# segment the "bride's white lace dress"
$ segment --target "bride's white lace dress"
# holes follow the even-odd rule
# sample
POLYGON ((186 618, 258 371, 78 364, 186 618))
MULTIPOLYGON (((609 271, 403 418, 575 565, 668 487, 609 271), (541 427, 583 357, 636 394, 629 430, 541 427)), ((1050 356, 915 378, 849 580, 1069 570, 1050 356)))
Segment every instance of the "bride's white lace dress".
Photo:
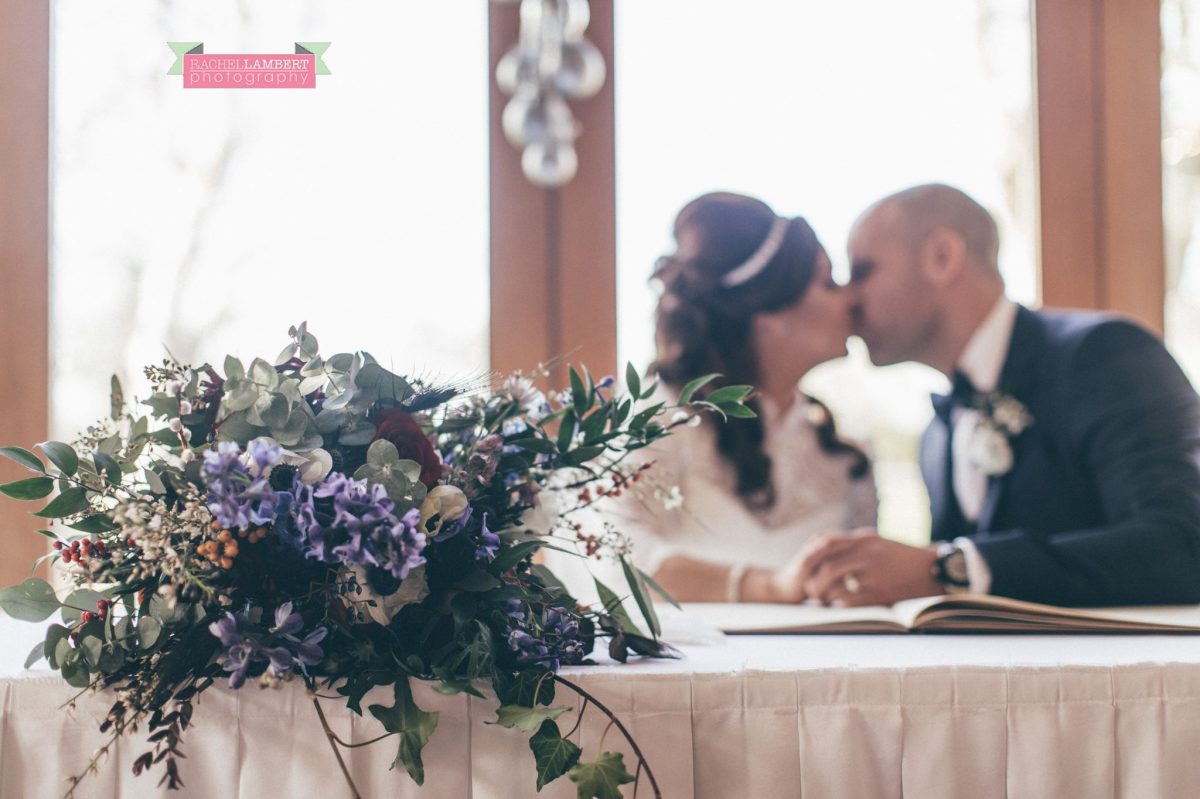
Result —
POLYGON ((642 451, 644 459, 655 461, 646 479, 638 482, 638 490, 605 508, 610 519, 634 541, 634 561, 651 575, 665 559, 675 554, 717 563, 778 567, 792 557, 807 540, 820 533, 876 525, 877 497, 871 472, 855 479, 850 473, 855 461, 849 453, 828 453, 819 446, 816 428, 824 409, 800 394, 783 413, 764 399, 760 416, 764 426, 764 449, 771 459, 771 477, 776 497, 774 505, 763 511, 751 511, 736 497, 734 468, 718 454, 710 427, 678 428, 671 435, 642 451), (683 505, 667 508, 662 495, 677 486, 683 505))

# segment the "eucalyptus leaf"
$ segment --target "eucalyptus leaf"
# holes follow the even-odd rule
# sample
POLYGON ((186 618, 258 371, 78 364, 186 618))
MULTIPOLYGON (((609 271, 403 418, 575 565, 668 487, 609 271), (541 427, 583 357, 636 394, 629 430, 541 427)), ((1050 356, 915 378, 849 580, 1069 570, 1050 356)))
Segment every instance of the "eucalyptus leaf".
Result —
POLYGON ((32 471, 43 474, 45 470, 41 460, 33 453, 28 450, 18 447, 0 447, 0 455, 17 463, 32 471))
POLYGON ((94 635, 88 635, 79 637, 79 643, 78 648, 83 653, 85 661, 90 669, 95 669, 98 665, 100 661, 103 649, 103 641, 94 635))
POLYGON ((111 375, 110 386, 110 418, 115 421, 119 420, 124 409, 124 393, 118 375, 111 375))
POLYGON ((86 688, 90 682, 90 675, 81 652, 77 650, 71 650, 69 655, 63 659, 60 665, 61 676, 70 686, 78 688, 86 688))
POLYGON ((247 376, 245 370, 240 360, 231 355, 225 357, 224 368, 226 380, 237 379, 243 379, 247 376))
POLYGON ((153 616, 143 616, 138 621, 136 631, 139 644, 142 649, 152 649, 158 641, 162 631, 162 626, 153 616))
POLYGON ((52 624, 48 626, 45 639, 43 643, 43 653, 47 661, 51 668, 59 668, 58 655, 60 643, 66 641, 69 637, 70 631, 67 627, 57 624, 52 624))
POLYGON ((59 609, 60 604, 52 588, 46 581, 39 578, 29 578, 18 585, 0 590, 0 609, 15 619, 34 622, 42 621, 59 609))
POLYGON ((68 595, 62 602, 62 609, 61 616, 64 622, 70 623, 80 620, 82 612, 89 611, 94 613, 97 609, 97 603, 102 599, 107 598, 105 594, 89 589, 77 589, 68 595))

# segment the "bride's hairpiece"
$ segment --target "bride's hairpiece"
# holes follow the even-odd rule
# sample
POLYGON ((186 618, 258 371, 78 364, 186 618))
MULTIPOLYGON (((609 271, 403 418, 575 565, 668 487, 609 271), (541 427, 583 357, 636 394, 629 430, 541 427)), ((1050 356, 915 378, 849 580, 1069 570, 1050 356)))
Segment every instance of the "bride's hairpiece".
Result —
POLYGON ((744 284, 759 274, 777 253, 786 233, 790 220, 783 217, 777 217, 773 222, 763 242, 750 258, 724 275, 720 282, 723 287, 732 288, 744 284))

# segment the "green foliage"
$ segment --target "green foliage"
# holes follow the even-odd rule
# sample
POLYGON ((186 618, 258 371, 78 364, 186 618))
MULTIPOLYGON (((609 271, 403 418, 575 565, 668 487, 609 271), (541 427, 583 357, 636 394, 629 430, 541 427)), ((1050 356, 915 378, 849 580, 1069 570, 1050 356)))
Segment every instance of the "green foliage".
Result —
POLYGON ((87 509, 89 505, 85 488, 74 486, 63 491, 44 508, 33 515, 45 518, 60 518, 73 515, 87 509))
POLYGON ((525 732, 532 732, 540 727, 544 721, 552 721, 563 714, 572 711, 570 707, 529 707, 517 705, 502 705, 497 710, 497 720, 495 724, 503 727, 520 729, 525 732))
POLYGON ((46 455, 51 462, 66 476, 74 476, 78 470, 79 458, 73 448, 66 444, 55 441, 47 441, 37 445, 46 455))
POLYGON ((642 579, 639 571, 634 570, 623 555, 619 558, 628 586, 651 632, 653 637, 657 638, 661 633, 660 623, 645 583, 642 579))
POLYGON ((18 585, 0 590, 0 608, 12 618, 25 621, 38 622, 43 621, 59 609, 60 605, 52 588, 47 582, 39 578, 29 578, 18 585))
POLYGON ((421 465, 414 461, 400 458, 396 446, 387 440, 381 439, 371 443, 367 453, 367 462, 356 470, 353 476, 356 479, 367 479, 370 483, 383 485, 388 495, 396 504, 397 515, 401 515, 410 508, 419 505, 425 498, 427 490, 424 484, 419 481, 421 465))
POLYGON ((28 450, 18 447, 0 447, 0 455, 17 463, 30 470, 41 474, 45 471, 42 463, 38 457, 28 450))
POLYGON ((605 613, 609 615, 618 622, 621 628, 627 633, 642 634, 640 630, 629 616, 624 607, 621 600, 614 591, 597 578, 593 577, 605 613))
POLYGON ((392 762, 392 769, 399 763, 403 765, 414 781, 420 786, 424 780, 424 769, 421 752, 437 725, 439 713, 422 711, 413 700, 407 677, 396 680, 394 687, 395 704, 390 708, 378 704, 369 706, 369 710, 383 725, 386 731, 400 736, 397 758, 392 762))
POLYGON ((537 773, 537 788, 539 792, 545 785, 566 773, 578 762, 581 755, 581 749, 571 741, 561 736, 558 726, 554 721, 548 720, 543 722, 539 729, 530 739, 530 746, 535 758, 537 773))
POLYGON ((20 500, 32 500, 41 499, 47 496, 53 491, 54 481, 48 477, 32 477, 0 485, 0 492, 12 498, 20 500))
POLYGON ((577 763, 569 772, 570 779, 577 784, 578 799, 621 799, 620 785, 633 782, 634 778, 625 768, 622 754, 603 751, 595 761, 577 763))

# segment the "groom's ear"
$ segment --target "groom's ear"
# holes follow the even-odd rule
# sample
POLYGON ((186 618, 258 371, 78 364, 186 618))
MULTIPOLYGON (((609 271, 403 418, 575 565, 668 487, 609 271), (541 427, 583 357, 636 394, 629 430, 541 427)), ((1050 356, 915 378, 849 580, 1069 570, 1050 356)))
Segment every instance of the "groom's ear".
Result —
POLYGON ((967 255, 966 244, 961 234, 951 228, 937 227, 930 232, 921 248, 920 257, 922 269, 928 279, 937 286, 944 287, 956 281, 967 265, 967 255))

